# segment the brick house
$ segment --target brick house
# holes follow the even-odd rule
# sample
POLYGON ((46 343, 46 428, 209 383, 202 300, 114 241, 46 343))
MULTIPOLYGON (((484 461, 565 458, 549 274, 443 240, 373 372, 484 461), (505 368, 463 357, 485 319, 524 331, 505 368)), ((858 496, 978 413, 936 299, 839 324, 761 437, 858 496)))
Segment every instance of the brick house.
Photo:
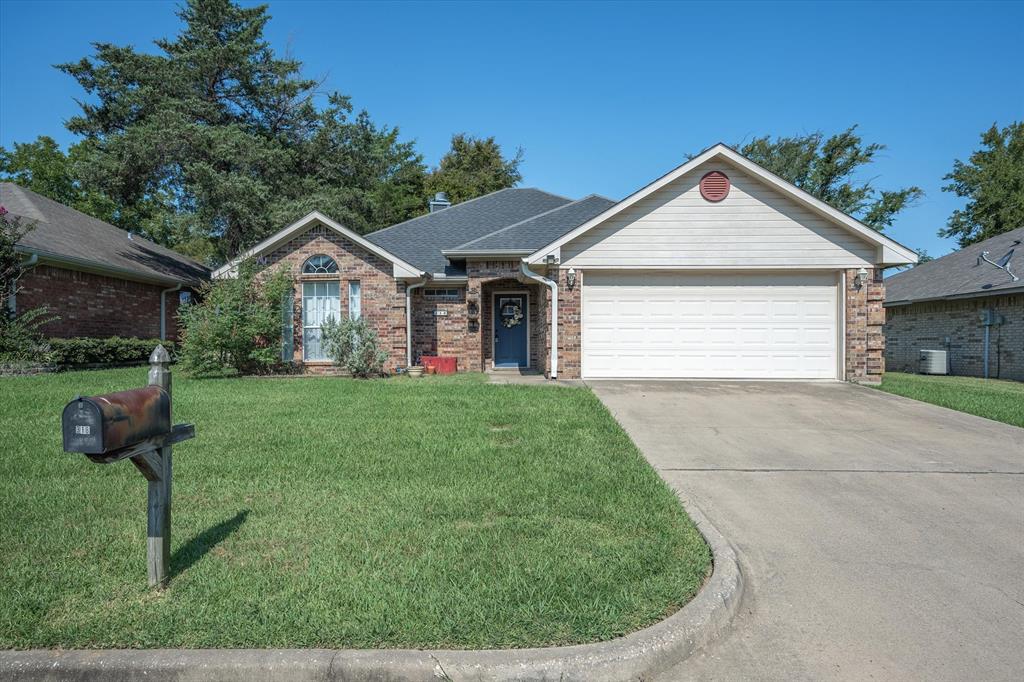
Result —
MULTIPOLYGON (((439 195, 427 215, 363 236, 315 211, 240 256, 258 259, 269 267, 288 267, 296 279, 294 298, 284 312, 288 328, 283 356, 314 370, 327 363, 319 343, 320 326, 327 317, 361 316, 371 321, 389 354, 387 369, 400 370, 427 355, 455 356, 461 370, 521 369, 561 378, 784 378, 877 381, 884 370, 882 267, 917 262, 915 253, 795 187, 722 145, 716 145, 618 202, 594 194, 575 201, 536 189, 507 189, 452 206, 439 195)), ((238 259, 213 272, 213 277, 231 277, 238 259)))
POLYGON ((919 371, 920 350, 946 350, 948 369, 952 375, 983 376, 1024 381, 1024 229, 1020 228, 964 248, 886 279, 886 362, 891 369, 905 371, 919 371))
POLYGON ((18 280, 16 296, 5 303, 16 311, 45 306, 59 318, 39 330, 48 337, 98 337, 177 338, 176 314, 179 302, 210 276, 206 267, 178 253, 120 229, 12 183, 0 183, 0 204, 12 215, 18 216, 34 228, 16 245, 30 267, 18 280))

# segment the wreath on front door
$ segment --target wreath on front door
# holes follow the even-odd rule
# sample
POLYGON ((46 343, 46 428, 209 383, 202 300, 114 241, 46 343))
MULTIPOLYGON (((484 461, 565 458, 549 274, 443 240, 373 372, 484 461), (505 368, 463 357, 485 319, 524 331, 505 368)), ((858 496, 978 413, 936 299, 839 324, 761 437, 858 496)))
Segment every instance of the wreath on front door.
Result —
POLYGON ((503 326, 507 328, 511 328, 520 324, 523 318, 522 306, 515 302, 506 302, 501 307, 501 321, 503 326))

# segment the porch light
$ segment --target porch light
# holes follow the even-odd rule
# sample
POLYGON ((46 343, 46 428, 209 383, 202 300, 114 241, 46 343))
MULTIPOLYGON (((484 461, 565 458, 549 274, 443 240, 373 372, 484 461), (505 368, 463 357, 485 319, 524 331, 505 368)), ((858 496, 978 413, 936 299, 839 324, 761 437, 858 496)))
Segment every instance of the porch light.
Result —
POLYGON ((866 279, 868 274, 867 270, 862 266, 858 271, 854 280, 855 286, 858 289, 862 288, 866 279))
POLYGON ((574 287, 576 279, 576 272, 574 268, 570 268, 567 273, 567 284, 570 289, 574 287))

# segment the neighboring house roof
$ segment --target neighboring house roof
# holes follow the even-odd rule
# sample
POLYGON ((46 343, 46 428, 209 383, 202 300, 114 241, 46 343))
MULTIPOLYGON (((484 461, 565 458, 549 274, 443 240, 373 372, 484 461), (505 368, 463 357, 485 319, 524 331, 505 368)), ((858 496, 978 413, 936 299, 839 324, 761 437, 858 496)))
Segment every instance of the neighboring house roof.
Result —
POLYGON ((212 275, 215 279, 227 275, 234 276, 234 270, 243 259, 258 256, 270 251, 303 232, 313 224, 321 224, 335 231, 360 246, 392 263, 394 277, 422 277, 424 272, 386 250, 317 211, 312 211, 292 224, 246 251, 226 264, 215 270, 212 275))
POLYGON ((39 254, 40 259, 64 265, 72 269, 87 269, 122 278, 173 284, 197 284, 209 278, 209 270, 199 263, 174 251, 73 209, 13 183, 0 182, 0 204, 13 215, 21 217, 34 227, 17 245, 19 251, 39 254))
POLYGON ((615 205, 613 200, 594 194, 556 208, 444 251, 445 255, 452 256, 467 255, 501 251, 514 252, 526 255, 584 223, 615 205))
POLYGON ((442 252, 563 205, 571 203, 570 199, 532 188, 509 188, 453 205, 448 208, 421 216, 366 235, 366 239, 374 243, 431 274, 442 273, 457 275, 442 252))
POLYGON ((685 174, 711 160, 722 160, 745 171, 799 204, 877 246, 879 265, 900 265, 918 262, 915 252, 829 205, 744 157, 724 144, 718 143, 629 196, 595 217, 531 253, 527 260, 531 263, 541 263, 548 254, 557 252, 561 246, 611 218, 685 174))
POLYGON ((945 256, 919 265, 911 269, 894 275, 886 279, 886 306, 904 305, 920 301, 954 298, 966 298, 995 295, 1015 291, 1024 291, 1024 226, 961 249, 945 256), (997 262, 1011 251, 1015 251, 1008 265, 1010 271, 1021 279, 1014 282, 1010 274, 984 261, 981 256, 983 252, 988 252, 988 259, 997 262))

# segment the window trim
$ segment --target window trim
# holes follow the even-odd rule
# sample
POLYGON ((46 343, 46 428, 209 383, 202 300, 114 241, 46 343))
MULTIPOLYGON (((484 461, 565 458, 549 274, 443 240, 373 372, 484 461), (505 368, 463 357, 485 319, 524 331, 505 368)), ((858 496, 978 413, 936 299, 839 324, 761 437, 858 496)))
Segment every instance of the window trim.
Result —
MULTIPOLYGON (((341 281, 337 279, 330 279, 326 280, 308 280, 301 282, 302 320, 302 354, 303 362, 315 363, 330 362, 330 357, 310 358, 309 353, 309 345, 307 341, 307 330, 314 329, 318 330, 322 329, 323 320, 317 325, 307 325, 307 300, 311 298, 320 298, 315 293, 317 287, 322 286, 328 287, 328 292, 331 284, 335 284, 338 288, 335 320, 341 321, 341 281), (314 295, 307 297, 306 292, 306 286, 313 287, 314 295)), ((329 294, 321 298, 330 298, 329 294)))
POLYGON ((302 275, 336 275, 340 272, 337 260, 327 254, 319 253, 310 256, 303 262, 301 270, 302 275), (327 259, 328 265, 312 265, 311 261, 322 258, 327 259))

